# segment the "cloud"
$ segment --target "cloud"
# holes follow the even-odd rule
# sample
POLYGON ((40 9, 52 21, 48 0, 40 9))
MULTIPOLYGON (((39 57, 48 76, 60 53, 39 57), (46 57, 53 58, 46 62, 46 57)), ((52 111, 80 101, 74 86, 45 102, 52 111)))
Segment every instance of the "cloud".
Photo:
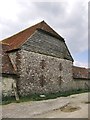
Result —
POLYGON ((55 30, 63 37, 64 37, 67 44, 73 56, 78 53, 81 52, 88 50, 88 4, 87 0, 86 1, 80 0, 76 2, 76 0, 75 1, 69 0, 64 0, 64 2, 36 2, 34 1, 30 2, 30 0, 11 0, 5 1, 7 0, 2 0, 0 4, 0 40, 5 38, 18 32, 34 24, 43 20, 44 20, 55 30))
POLYGON ((86 6, 87 6, 87 4, 83 2, 76 2, 72 3, 71 1, 71 3, 67 2, 59 3, 51 3, 45 2, 47 3, 37 3, 33 4, 35 5, 37 10, 37 14, 38 14, 43 17, 44 16, 47 21, 52 25, 55 30, 57 30, 59 34, 60 34, 65 38, 66 42, 67 43, 69 47, 72 52, 72 54, 74 54, 78 52, 82 52, 86 50, 88 50, 88 10, 86 6))
POLYGON ((89 41, 88 42, 88 46, 90 50, 90 1, 88 4, 88 39, 89 41))
POLYGON ((76 66, 88 68, 89 66, 87 61, 87 63, 78 61, 74 61, 74 65, 76 66))

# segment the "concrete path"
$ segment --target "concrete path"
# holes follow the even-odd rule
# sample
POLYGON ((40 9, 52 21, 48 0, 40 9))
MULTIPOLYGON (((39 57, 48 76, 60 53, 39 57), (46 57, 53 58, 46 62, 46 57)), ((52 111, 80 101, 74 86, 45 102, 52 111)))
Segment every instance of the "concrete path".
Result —
POLYGON ((81 93, 83 94, 79 94, 66 97, 60 97, 56 99, 47 100, 39 101, 35 101, 19 103, 13 103, 6 105, 5 104, 2 108, 2 114, 3 118, 88 118, 88 104, 89 106, 88 97, 88 93, 81 93))

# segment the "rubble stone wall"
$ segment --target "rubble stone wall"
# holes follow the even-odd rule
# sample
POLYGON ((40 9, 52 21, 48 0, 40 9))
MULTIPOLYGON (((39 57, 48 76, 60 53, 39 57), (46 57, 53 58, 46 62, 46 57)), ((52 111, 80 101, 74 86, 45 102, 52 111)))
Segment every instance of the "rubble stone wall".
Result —
POLYGON ((67 87, 67 83, 70 81, 72 81, 72 62, 68 60, 56 58, 56 57, 47 56, 45 55, 32 52, 29 52, 25 50, 22 50, 18 52, 19 56, 20 54, 21 56, 19 60, 21 61, 19 69, 19 73, 20 77, 18 81, 18 86, 20 95, 26 95, 34 93, 44 93, 55 92, 53 93, 60 91, 65 91, 69 90, 69 87, 67 87))
POLYGON ((73 81, 68 85, 70 85, 72 89, 78 90, 79 89, 85 90, 86 89, 90 89, 90 80, 84 79, 73 79, 73 81))
POLYGON ((18 73, 19 77, 15 79, 15 78, 9 76, 7 77, 3 76, 2 79, 2 85, 3 89, 2 89, 3 94, 7 96, 11 96, 12 94, 12 83, 15 81, 17 81, 18 89, 19 94, 23 96, 28 95, 35 93, 41 93, 39 94, 50 93, 60 92, 67 91, 65 92, 69 91, 81 89, 86 89, 90 88, 89 84, 89 80, 79 79, 73 79, 72 74, 72 62, 68 60, 45 55, 28 51, 24 50, 18 50, 20 51, 13 52, 13 54, 9 56, 14 60, 14 63, 18 62, 16 65, 18 69, 18 73))
POLYGON ((16 80, 12 77, 8 76, 2 76, 2 94, 5 98, 5 96, 10 96, 14 95, 13 87, 12 86, 15 81, 16 80))

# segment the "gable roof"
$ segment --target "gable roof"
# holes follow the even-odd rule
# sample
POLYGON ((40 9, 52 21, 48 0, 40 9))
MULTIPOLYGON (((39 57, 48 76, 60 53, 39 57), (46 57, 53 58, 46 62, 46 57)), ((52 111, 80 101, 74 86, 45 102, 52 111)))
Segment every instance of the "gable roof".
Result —
POLYGON ((64 42, 64 39, 57 33, 46 23, 43 21, 39 23, 24 30, 12 36, 1 41, 2 44, 8 44, 9 46, 8 52, 10 50, 18 49, 21 45, 23 45, 24 42, 38 29, 41 29, 52 34, 56 37, 61 40, 61 38, 64 42))
POLYGON ((89 69, 75 66, 74 65, 72 71, 73 69, 73 78, 78 79, 90 79, 90 73, 89 69))

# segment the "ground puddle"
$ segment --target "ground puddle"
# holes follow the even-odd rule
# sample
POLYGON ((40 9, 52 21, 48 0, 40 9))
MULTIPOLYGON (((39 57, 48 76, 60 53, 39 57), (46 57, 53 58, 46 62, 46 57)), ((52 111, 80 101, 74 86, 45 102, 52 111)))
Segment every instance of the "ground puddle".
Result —
POLYGON ((73 112, 78 110, 81 109, 81 108, 77 106, 73 106, 68 104, 69 105, 66 105, 60 108, 61 111, 64 112, 73 112))

